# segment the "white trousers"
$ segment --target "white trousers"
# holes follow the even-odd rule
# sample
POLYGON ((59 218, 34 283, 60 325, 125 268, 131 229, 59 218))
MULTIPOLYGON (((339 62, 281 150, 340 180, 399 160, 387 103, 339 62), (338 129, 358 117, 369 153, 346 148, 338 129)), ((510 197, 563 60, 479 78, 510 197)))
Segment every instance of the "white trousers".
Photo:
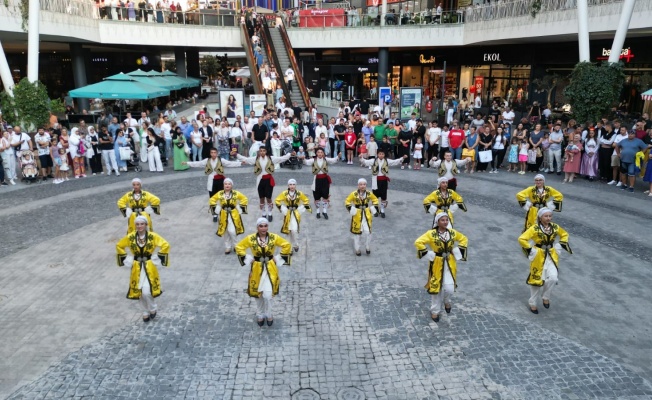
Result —
POLYGON ((5 171, 5 180, 17 179, 16 170, 16 159, 13 155, 5 154, 7 152, 2 152, 2 161, 3 167, 5 171))
MULTIPOLYGON (((360 251, 360 245, 362 234, 358 235, 359 234, 355 234, 354 236, 353 234, 354 245, 355 251, 358 252, 360 251)), ((370 246, 371 242, 371 234, 368 230, 364 231, 363 229, 363 233, 366 232, 365 242, 365 246, 366 250, 371 250, 370 246)))
POLYGON ((163 166, 161 160, 159 149, 156 145, 152 150, 148 150, 148 156, 147 154, 148 159, 149 167, 150 172, 163 172, 163 166))
POLYGON ((119 172, 114 149, 110 149, 112 150, 102 150, 102 158, 104 161, 107 173, 110 174, 113 169, 115 172, 119 172))
POLYGON ((227 218, 228 222, 227 228, 224 233, 224 238, 225 250, 231 250, 233 247, 237 242, 237 236, 235 227, 233 223, 230 218, 227 218))
POLYGON ((430 313, 440 315, 444 310, 444 304, 451 304, 452 296, 454 292, 454 284, 443 284, 440 292, 436 295, 432 295, 430 313))
POLYGON ((157 306, 153 297, 151 291, 150 285, 145 272, 145 269, 141 267, 139 286, 141 290, 141 296, 139 301, 143 309, 143 317, 148 317, 150 313, 156 312, 157 306))
POLYGON ((543 286, 530 286, 530 290, 531 294, 529 301, 529 305, 532 307, 537 307, 537 303, 540 296, 542 300, 549 301, 551 292, 553 288, 558 282, 558 274, 557 269, 554 265, 552 261, 548 256, 544 263, 544 270, 542 276, 545 281, 543 286))
POLYGON ((553 150, 549 149, 548 152, 548 158, 549 167, 550 171, 552 171, 555 164, 554 163, 556 160, 556 171, 561 173, 562 169, 562 164, 561 149, 559 150, 553 150))
POLYGON ((263 291, 262 297, 256 298, 257 308, 256 315, 258 319, 273 319, 272 309, 273 301, 272 291, 270 290, 268 291, 263 291))
POLYGON ((293 247, 298 247, 299 245, 299 233, 295 230, 290 230, 289 233, 290 241, 293 247))

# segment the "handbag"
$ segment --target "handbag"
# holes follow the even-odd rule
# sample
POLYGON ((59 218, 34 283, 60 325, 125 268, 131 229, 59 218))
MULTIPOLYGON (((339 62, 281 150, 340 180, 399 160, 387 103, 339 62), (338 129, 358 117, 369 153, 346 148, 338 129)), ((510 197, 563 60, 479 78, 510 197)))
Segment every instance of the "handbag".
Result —
POLYGON ((536 157, 539 158, 543 156, 542 151, 538 146, 536 149, 536 157))
POLYGON ((533 150, 528 150, 528 158, 527 163, 530 164, 536 164, 537 153, 533 150))
POLYGON ((184 143, 184 151, 186 155, 186 156, 190 156, 191 151, 189 147, 185 141, 184 143))
POLYGON ((130 160, 131 158, 131 149, 128 147, 119 147, 119 151, 120 159, 123 161, 130 160))
POLYGON ((487 163, 492 161, 492 151, 490 150, 485 150, 483 151, 479 151, 478 153, 479 161, 483 163, 487 163))
POLYGON ((475 159, 475 149, 464 148, 462 152, 462 159, 469 158, 475 159))

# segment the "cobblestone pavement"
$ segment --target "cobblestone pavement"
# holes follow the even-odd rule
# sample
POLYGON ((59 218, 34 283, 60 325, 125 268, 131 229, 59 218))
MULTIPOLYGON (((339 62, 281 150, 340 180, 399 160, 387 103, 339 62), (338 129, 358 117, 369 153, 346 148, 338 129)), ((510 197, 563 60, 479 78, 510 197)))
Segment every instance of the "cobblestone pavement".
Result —
POLYGON ((633 398, 652 395, 652 389, 641 378, 593 351, 559 336, 528 325, 503 314, 489 311, 465 302, 455 305, 454 311, 439 324, 430 322, 424 304, 428 299, 423 290, 389 283, 327 280, 285 282, 281 295, 276 300, 279 310, 274 327, 257 328, 252 318, 242 318, 253 313, 253 302, 240 291, 214 294, 186 304, 148 325, 132 324, 91 345, 71 354, 37 381, 16 392, 10 399, 53 398, 135 399, 140 398, 199 399, 225 398, 332 399, 512 399, 633 398))
MULTIPOLYGON (((647 300, 652 282, 647 270, 652 256, 647 240, 652 212, 648 199, 584 181, 564 186, 553 176, 549 183, 565 193, 564 211, 554 219, 570 232, 574 255, 562 258, 560 281, 551 308, 534 317, 527 309, 527 263, 516 242, 524 220, 513 194, 532 182, 532 176, 463 174, 459 189, 470 209, 456 219, 456 227, 470 238, 469 261, 460 267, 454 312, 435 325, 428 317, 429 297, 422 288, 426 278, 425 263, 416 260, 412 243, 428 227, 432 218, 422 213, 421 199, 434 188, 435 173, 393 170, 387 220, 375 219, 372 257, 354 257, 342 198, 352 191, 359 176, 368 176, 370 171, 356 167, 334 166, 333 205, 329 222, 308 216, 302 225, 301 250, 289 268, 282 268, 281 294, 276 301, 277 320, 272 328, 258 328, 253 321, 253 301, 242 292, 248 273, 222 251, 222 242, 213 235, 215 226, 206 215, 205 177, 201 171, 167 174, 142 174, 146 188, 163 199, 162 215, 153 217, 155 229, 172 243, 171 268, 160 271, 165 294, 159 300, 161 318, 147 326, 140 322, 136 304, 124 299, 128 271, 114 267, 114 243, 126 231, 114 201, 128 190, 132 176, 87 178, 64 185, 38 185, 1 194, 12 206, 0 208, 0 226, 13 227, 0 233, 0 339, 0 398, 223 398, 362 399, 511 398, 515 399, 652 398, 649 333, 652 329, 652 313, 647 300)), ((252 213, 244 218, 248 233, 254 224, 256 196, 250 167, 227 171, 253 204, 252 213)), ((299 188, 309 192, 309 171, 279 171, 276 194, 291 176, 299 181, 299 188)), ((272 231, 281 228, 277 217, 272 224, 272 231)))

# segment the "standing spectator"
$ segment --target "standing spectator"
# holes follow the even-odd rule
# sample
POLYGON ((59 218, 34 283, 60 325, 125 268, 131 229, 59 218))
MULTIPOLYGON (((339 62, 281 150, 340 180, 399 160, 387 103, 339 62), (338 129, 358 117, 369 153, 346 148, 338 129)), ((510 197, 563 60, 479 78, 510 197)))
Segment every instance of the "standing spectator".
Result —
POLYGON ((582 158, 580 169, 580 174, 588 177, 590 181, 594 180, 598 173, 598 152, 599 144, 596 136, 596 132, 594 128, 590 128, 584 143, 584 151, 582 158))
POLYGON ((13 148, 10 144, 10 135, 8 131, 4 131, 0 140, 0 155, 2 158, 2 164, 4 175, 2 182, 2 184, 6 186, 5 179, 9 180, 12 185, 15 185, 16 173, 16 161, 13 148))
MULTIPOLYGON (((437 126, 439 122, 435 121, 432 121, 426 133, 426 140, 428 144, 427 150, 427 154, 426 159, 429 160, 438 155, 439 147, 439 142, 441 133, 441 129, 437 126)), ((430 168, 429 162, 427 168, 430 168)))
POLYGON ((491 164, 492 170, 488 173, 498 173, 498 169, 501 167, 504 157, 507 140, 503 131, 503 128, 499 127, 496 130, 496 134, 493 138, 492 149, 492 157, 491 164))
POLYGON ((609 182, 612 177, 611 158, 614 151, 613 149, 613 145, 616 135, 611 124, 607 123, 604 127, 604 132, 598 139, 600 146, 598 153, 598 160, 600 175, 600 181, 609 182))
POLYGON ((543 159, 543 153, 541 147, 543 143, 544 133, 542 130, 542 126, 540 123, 536 123, 534 130, 530 134, 528 141, 530 146, 530 151, 536 151, 536 164, 528 164, 528 172, 537 172, 540 170, 543 159))
MULTIPOLYGON (((132 117, 131 113, 127 113, 126 118, 123 122, 126 128, 130 127, 135 128, 139 126, 142 126, 142 124, 139 124, 137 120, 133 118, 132 117)), ((149 120, 147 117, 146 121, 149 122, 149 120)), ((146 116, 145 112, 140 115, 145 114, 145 116, 146 116)), ((117 122, 117 119, 114 121, 117 122)))
POLYGON ((344 139, 346 151, 347 164, 352 165, 356 142, 356 135, 353 126, 349 125, 345 134, 344 139))
POLYGON ((439 158, 443 158, 445 153, 450 150, 450 146, 449 137, 450 133, 449 128, 449 124, 445 123, 447 124, 444 124, 441 132, 440 135, 439 158))
POLYGON ((109 133, 107 128, 103 128, 98 136, 99 148, 102 154, 102 158, 106 167, 107 175, 110 176, 113 169, 118 177, 120 175, 114 150, 114 141, 113 136, 109 133))
POLYGON ((453 126, 449 133, 448 140, 449 138, 449 147, 453 157, 453 159, 461 159, 462 150, 462 146, 464 142, 465 136, 464 130, 459 127, 457 120, 453 120, 453 126))
POLYGON ((269 129, 267 125, 263 124, 264 120, 263 118, 259 118, 257 124, 252 127, 252 139, 253 143, 251 147, 252 149, 255 145, 257 147, 264 146, 269 138, 269 129))
POLYGON ((621 166, 621 190, 628 190, 633 193, 636 174, 636 167, 635 160, 637 152, 647 150, 647 145, 642 140, 636 137, 636 132, 632 130, 628 132, 627 139, 621 141, 616 145, 616 150, 620 158, 621 166))
POLYGON ((407 164, 408 169, 411 169, 410 160, 410 145, 412 141, 413 135, 412 133, 404 123, 398 122, 400 130, 398 135, 397 158, 402 158, 403 160, 401 168, 403 170, 407 164))
POLYGON ((51 138, 49 134, 42 127, 38 129, 37 133, 34 138, 37 147, 41 169, 41 173, 43 181, 46 181, 48 177, 51 177, 52 160, 50 156, 50 146, 51 138))
MULTIPOLYGON (((485 128, 483 127, 478 129, 479 133, 479 140, 478 151, 490 151, 492 147, 493 141, 493 135, 485 128)), ((485 172, 489 163, 483 162, 477 162, 477 172, 485 172)))
POLYGON ((626 127, 620 127, 618 121, 614 121, 614 125, 619 126, 618 133, 614 138, 612 145, 614 149, 611 158, 611 163, 613 175, 613 180, 608 183, 610 185, 616 184, 617 187, 621 187, 623 182, 619 179, 620 171, 620 157, 618 152, 616 148, 620 141, 627 139, 628 136, 626 127))
POLYGON ((88 141, 90 145, 88 149, 89 151, 92 150, 92 155, 89 160, 90 167, 92 172, 92 175, 96 175, 98 173, 102 174, 101 150, 99 147, 99 137, 93 126, 89 126, 89 133, 87 136, 88 141))
POLYGON ((147 141, 147 152, 149 168, 149 172, 164 172, 163 167, 160 155, 158 143, 162 140, 155 132, 151 127, 147 129, 146 143, 147 141))
POLYGON ((230 151, 231 151, 230 146, 231 143, 230 138, 230 128, 226 119, 221 122, 220 127, 216 129, 215 136, 215 146, 217 149, 219 158, 227 160, 229 159, 230 151))
POLYGON ((230 131, 229 138, 232 146, 237 146, 237 150, 239 154, 247 156, 247 154, 244 150, 244 142, 245 144, 244 137, 245 139, 244 133, 241 127, 240 121, 235 121, 233 126, 230 131))
POLYGON ((548 150, 548 154, 549 169, 548 174, 552 174, 555 170, 555 164, 556 166, 557 175, 561 175, 562 166, 561 159, 562 144, 564 137, 561 127, 561 123, 556 123, 553 130, 550 132, 549 139, 550 146, 548 150))
POLYGON ((72 128, 69 143, 69 151, 73 161, 73 169, 76 180, 82 177, 86 177, 85 170, 85 150, 83 142, 81 136, 79 135, 78 128, 72 128))
POLYGON ((474 173, 475 171, 477 155, 477 150, 479 143, 479 136, 475 127, 471 127, 469 135, 465 139, 465 145, 470 154, 466 169, 467 172, 474 173))
MULTIPOLYGON (((644 137, 643 141, 648 147, 647 158, 645 170, 643 180, 649 184, 649 188, 644 193, 651 197, 652 197, 652 127, 647 130, 648 135, 644 137)), ((644 114, 644 117, 648 115, 644 114)))
POLYGON ((506 128, 506 136, 511 136, 512 125, 514 121, 515 117, 515 113, 507 106, 502 113, 502 120, 504 124, 505 122, 506 128))
POLYGON ((190 132, 190 136, 192 144, 192 161, 202 161, 202 153, 203 139, 202 134, 199 130, 198 125, 196 120, 192 120, 192 131, 190 132))
POLYGON ((120 147, 129 147, 129 141, 125 135, 124 129, 119 129, 115 140, 113 144, 116 161, 119 169, 123 171, 127 171, 127 165, 126 160, 127 159, 123 160, 120 151, 120 147))
POLYGON ((564 179, 563 183, 572 183, 576 174, 580 172, 581 158, 581 152, 583 147, 581 141, 581 135, 575 134, 573 137, 573 143, 568 145, 566 149, 567 159, 564 164, 565 179, 564 179))

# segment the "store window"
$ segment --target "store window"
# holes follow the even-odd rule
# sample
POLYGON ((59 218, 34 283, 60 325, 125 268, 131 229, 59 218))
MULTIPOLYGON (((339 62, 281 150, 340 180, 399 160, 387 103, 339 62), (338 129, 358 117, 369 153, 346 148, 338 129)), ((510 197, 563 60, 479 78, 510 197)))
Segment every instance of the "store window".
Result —
POLYGON ((413 66, 393 67, 396 72, 398 67, 401 72, 401 87, 424 87, 424 96, 431 97, 440 97, 442 93, 442 84, 444 84, 443 91, 446 98, 457 94, 457 73, 452 69, 447 70, 444 78, 442 69, 435 69, 433 64, 421 66, 413 66))
POLYGON ((460 92, 461 97, 473 98, 480 96, 484 105, 489 105, 495 100, 503 103, 506 101, 512 106, 520 104, 523 105, 527 103, 529 95, 528 88, 530 82, 531 66, 512 66, 500 64, 493 65, 464 66, 461 68, 460 85, 462 88, 460 92))

